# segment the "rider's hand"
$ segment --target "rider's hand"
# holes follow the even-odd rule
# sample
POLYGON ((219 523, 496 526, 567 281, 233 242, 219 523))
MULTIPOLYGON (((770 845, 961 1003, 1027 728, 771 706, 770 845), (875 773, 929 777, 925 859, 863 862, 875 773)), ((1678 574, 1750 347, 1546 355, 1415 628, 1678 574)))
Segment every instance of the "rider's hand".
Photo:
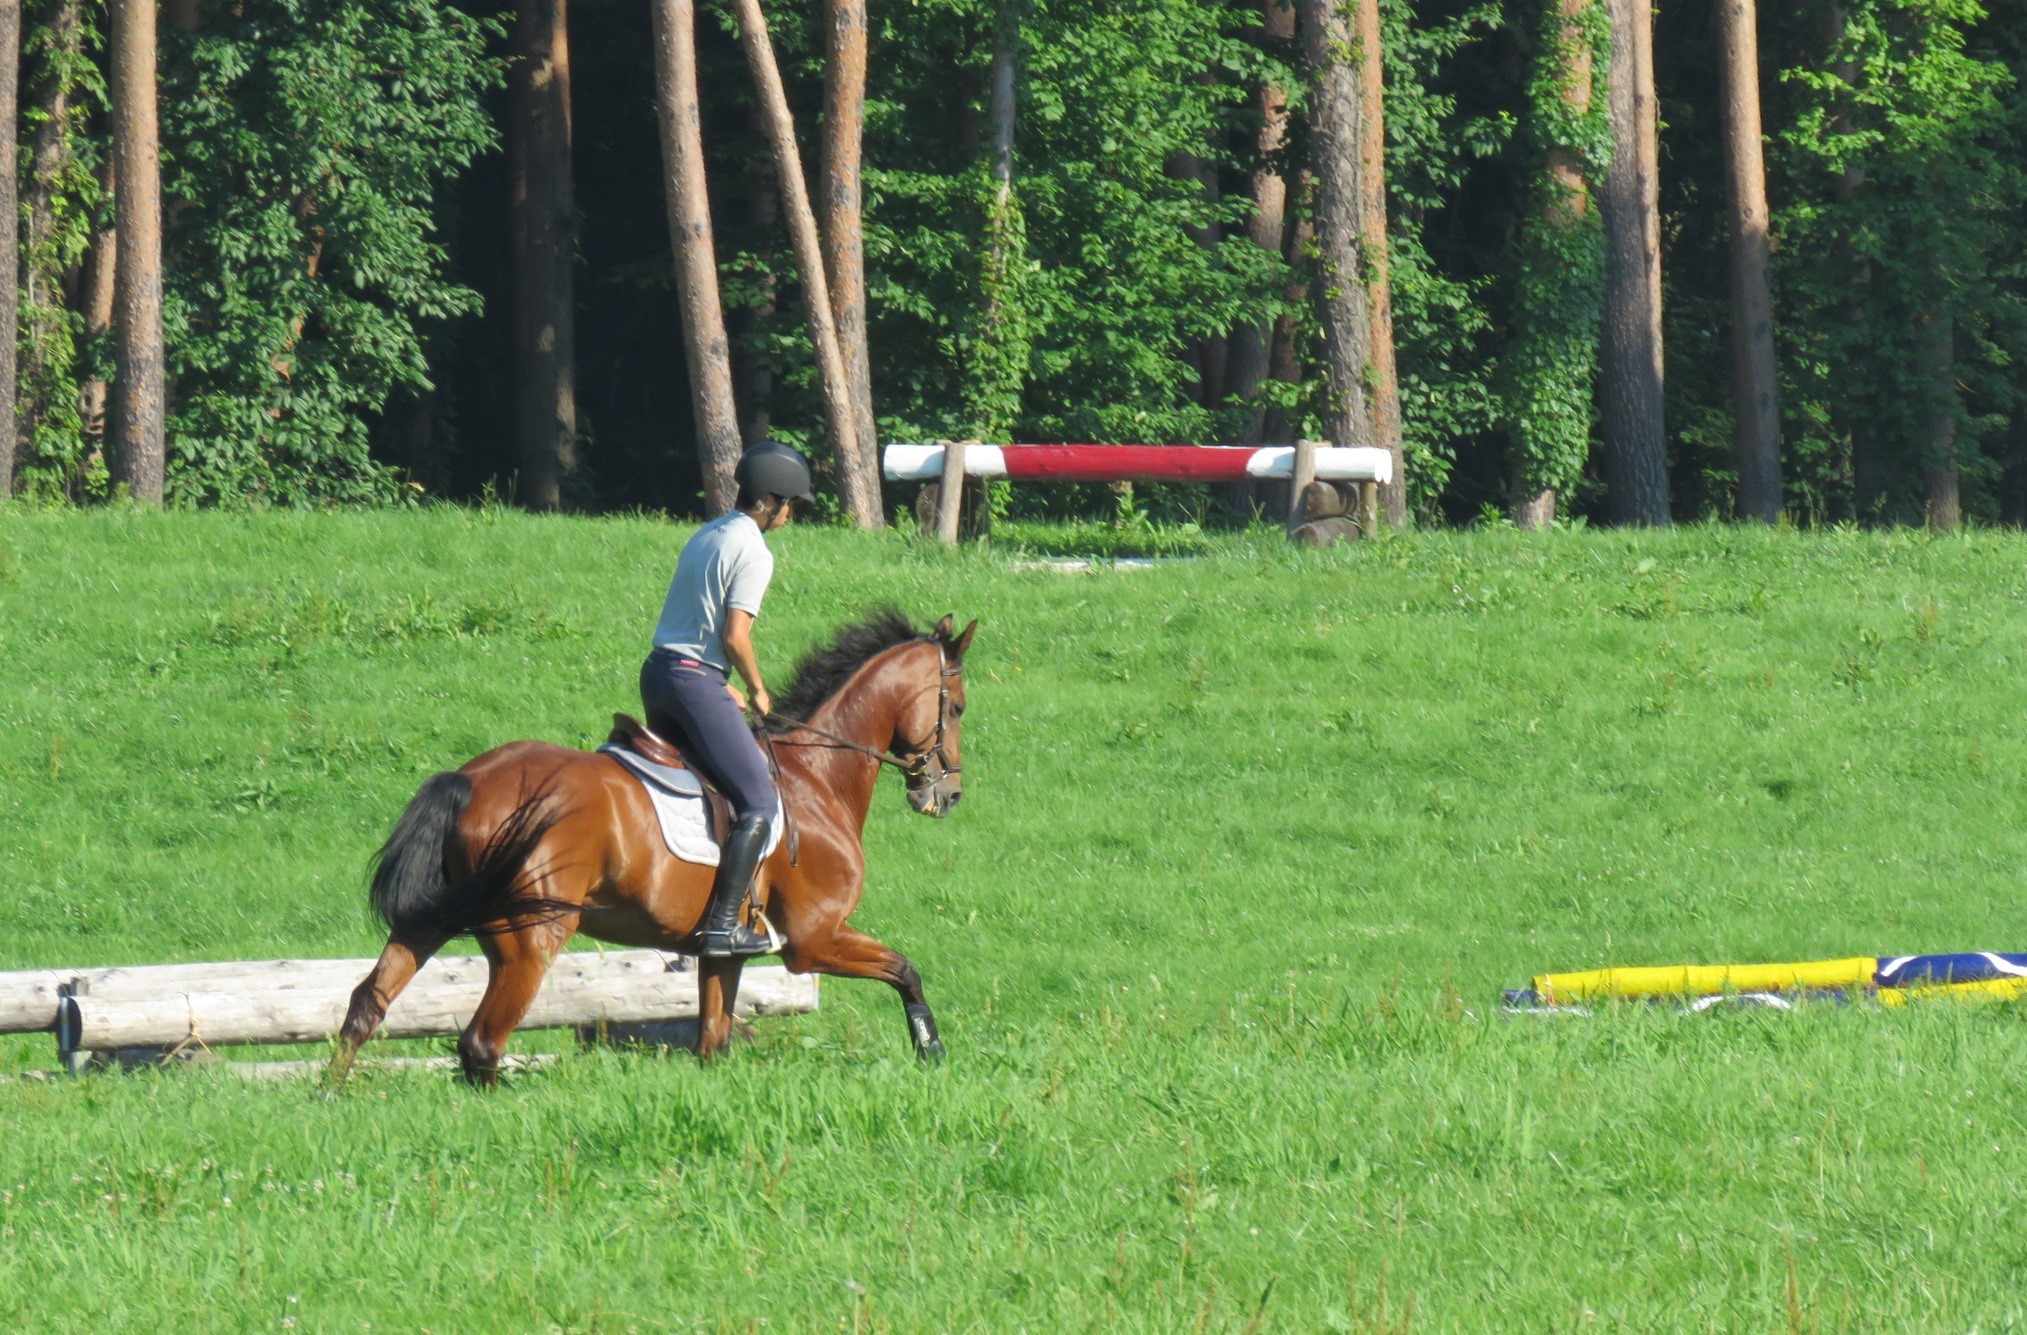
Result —
POLYGON ((752 695, 752 707, 756 715, 764 719, 772 713, 772 703, 771 696, 763 686, 754 688, 752 695))
POLYGON ((743 713, 747 706, 746 698, 741 692, 737 686, 728 681, 725 688, 736 707, 743 713))

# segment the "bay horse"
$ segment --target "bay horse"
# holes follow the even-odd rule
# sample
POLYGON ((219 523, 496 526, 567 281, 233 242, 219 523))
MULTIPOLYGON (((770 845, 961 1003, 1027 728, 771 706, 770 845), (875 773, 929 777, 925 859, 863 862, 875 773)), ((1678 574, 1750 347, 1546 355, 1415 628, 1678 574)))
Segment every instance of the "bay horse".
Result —
MULTIPOLYGON (((515 741, 424 781, 376 857, 370 900, 391 934, 372 971, 353 992, 326 1082, 335 1089, 415 972, 452 937, 473 933, 489 963, 489 985, 457 1044, 464 1076, 479 1086, 495 1085, 506 1042, 539 990, 551 961, 577 931, 613 944, 680 951, 698 929, 716 869, 680 861, 666 847, 650 800, 638 779, 611 756, 535 741, 515 741)), ((961 799, 961 720, 965 705, 963 662, 978 623, 954 635, 950 616, 925 635, 891 609, 846 627, 805 656, 767 727, 792 836, 761 864, 754 896, 785 941, 780 953, 789 970, 885 981, 899 993, 917 1056, 937 1060, 944 1050, 917 971, 905 956, 847 925, 865 884, 862 834, 883 762, 904 770, 908 804, 919 813, 945 818, 961 799)), ((699 1056, 709 1060, 727 1048, 743 959, 701 960, 699 1056)))

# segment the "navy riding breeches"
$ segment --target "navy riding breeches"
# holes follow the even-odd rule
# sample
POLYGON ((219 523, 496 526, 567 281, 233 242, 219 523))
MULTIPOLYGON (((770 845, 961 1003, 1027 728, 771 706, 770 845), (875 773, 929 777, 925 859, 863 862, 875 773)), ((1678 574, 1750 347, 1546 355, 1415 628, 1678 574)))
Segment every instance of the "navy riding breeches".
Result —
POLYGON ((727 689, 727 675, 716 667, 659 647, 648 656, 641 669, 640 688, 648 726, 683 748, 688 759, 730 800, 735 821, 754 814, 773 819, 779 799, 761 748, 727 689))

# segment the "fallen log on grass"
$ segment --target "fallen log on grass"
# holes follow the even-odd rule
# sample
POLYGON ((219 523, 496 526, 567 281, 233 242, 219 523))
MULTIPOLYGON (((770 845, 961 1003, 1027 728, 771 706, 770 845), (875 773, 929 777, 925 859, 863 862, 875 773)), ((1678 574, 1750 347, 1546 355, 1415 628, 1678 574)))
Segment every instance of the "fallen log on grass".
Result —
POLYGON ((0 1034, 44 1032, 53 1029, 63 989, 75 978, 74 972, 51 970, 35 970, 0 973, 0 1034))
MULTIPOLYGON (((334 1035, 344 1020, 352 989, 371 966, 364 960, 338 984, 326 973, 310 986, 274 985, 241 989, 223 985, 142 995, 125 987, 110 997, 97 990, 63 999, 57 1025, 59 1046, 69 1050, 319 1042, 334 1035)), ((558 958, 518 1029, 579 1028, 692 1018, 699 1013, 698 974, 668 967, 670 958, 652 950, 599 954, 572 951, 558 958)), ((390 1038, 436 1037, 460 1033, 484 994, 488 973, 483 957, 432 960, 396 999, 378 1032, 390 1038)), ((816 981, 775 966, 745 970, 734 1012, 741 1016, 783 1014, 816 1009, 816 981)))
MULTIPOLYGON (((77 1049, 173 1046, 187 1042, 215 1045, 321 1042, 335 1034, 344 1020, 349 994, 273 991, 246 993, 185 993, 155 998, 109 1001, 93 996, 68 997, 58 1027, 59 1043, 77 1049)), ((517 1029, 578 1028, 689 1018, 699 1011, 697 977, 694 973, 643 973, 619 979, 608 977, 590 984, 564 977, 544 987, 517 1029)), ((441 1037, 460 1032, 479 1003, 484 984, 428 986, 418 979, 395 1001, 378 1033, 385 1038, 441 1037)), ((777 969, 755 969, 742 981, 736 1014, 777 1014, 814 1009, 814 983, 777 969)))
MULTIPOLYGON (((374 966, 372 959, 317 959, 0 973, 0 1032, 55 1032, 64 1052, 325 1041, 342 1025, 352 991, 374 966)), ((583 1032, 695 1018, 699 1009, 697 973, 687 957, 650 950, 565 953, 554 961, 520 1028, 574 1028, 583 1032)), ((479 1004, 490 974, 482 956, 440 956, 430 960, 396 1000, 379 1032, 387 1037, 433 1037, 457 1034, 479 1004)), ((743 1017, 811 1011, 818 1005, 816 980, 775 967, 748 968, 743 975, 735 1013, 743 1017)))
MULTIPOLYGON (((55 1027, 63 995, 76 991, 111 998, 160 995, 173 992, 217 990, 313 989, 355 985, 373 965, 373 960, 344 958, 219 962, 0 972, 0 1034, 51 1031, 55 1027)), ((483 957, 462 957, 476 962, 483 971, 483 957)))

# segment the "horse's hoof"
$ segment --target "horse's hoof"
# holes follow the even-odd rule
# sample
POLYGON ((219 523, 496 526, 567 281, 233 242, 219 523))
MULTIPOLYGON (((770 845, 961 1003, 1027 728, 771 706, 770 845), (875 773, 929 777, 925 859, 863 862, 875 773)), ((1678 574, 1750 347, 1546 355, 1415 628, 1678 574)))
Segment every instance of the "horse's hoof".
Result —
POLYGON ((918 1058, 927 1062, 937 1062, 943 1058, 945 1051, 932 1012, 925 1003, 906 1003, 904 1007, 910 1035, 918 1058))

